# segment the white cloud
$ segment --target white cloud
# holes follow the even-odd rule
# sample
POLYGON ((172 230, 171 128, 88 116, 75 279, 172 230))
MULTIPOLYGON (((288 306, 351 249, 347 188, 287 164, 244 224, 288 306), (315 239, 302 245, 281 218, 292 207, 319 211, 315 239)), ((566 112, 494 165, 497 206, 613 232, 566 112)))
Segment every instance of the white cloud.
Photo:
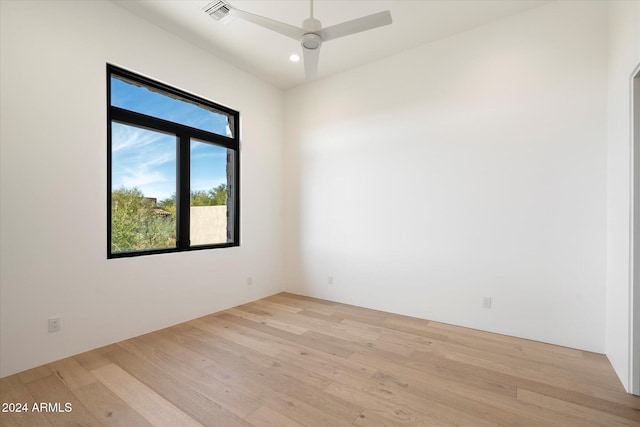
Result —
POLYGON ((148 197, 155 197, 159 199, 169 197, 175 190, 176 150, 176 136, 164 134, 130 126, 114 123, 112 129, 112 187, 116 188, 121 186, 139 188, 148 197))

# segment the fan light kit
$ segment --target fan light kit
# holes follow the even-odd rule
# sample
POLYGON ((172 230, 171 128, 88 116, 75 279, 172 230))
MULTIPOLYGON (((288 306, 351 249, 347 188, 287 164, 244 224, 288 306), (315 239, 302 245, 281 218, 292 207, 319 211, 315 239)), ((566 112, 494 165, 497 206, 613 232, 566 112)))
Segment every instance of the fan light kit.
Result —
MULTIPOLYGON (((240 10, 223 0, 215 0, 204 7, 203 11, 210 15, 214 19, 224 23, 228 22, 234 17, 240 18, 299 41, 303 50, 305 72, 307 80, 313 79, 317 74, 320 47, 324 42, 360 32, 391 24, 392 20, 390 11, 384 11, 328 27, 322 28, 321 22, 313 17, 313 0, 310 0, 310 17, 302 22, 302 27, 298 27, 240 10)), ((296 55, 297 61, 292 54, 290 60, 296 63, 300 58, 296 55)))

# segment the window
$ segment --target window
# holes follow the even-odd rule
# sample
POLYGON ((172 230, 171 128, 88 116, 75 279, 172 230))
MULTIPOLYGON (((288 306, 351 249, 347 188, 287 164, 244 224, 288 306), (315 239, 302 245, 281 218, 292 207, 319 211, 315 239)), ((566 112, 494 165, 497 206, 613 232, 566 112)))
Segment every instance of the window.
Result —
POLYGON ((108 258, 124 257, 151 254, 235 246, 239 246, 239 112, 111 65, 107 65, 108 131, 108 208, 107 212, 108 258))

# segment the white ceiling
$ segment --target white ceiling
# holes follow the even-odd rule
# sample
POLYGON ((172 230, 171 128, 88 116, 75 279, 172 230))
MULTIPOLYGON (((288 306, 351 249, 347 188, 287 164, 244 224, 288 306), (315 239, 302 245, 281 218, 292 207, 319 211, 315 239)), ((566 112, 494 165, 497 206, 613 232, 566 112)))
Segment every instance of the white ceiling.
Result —
MULTIPOLYGON (((550 0, 315 0, 314 5, 314 16, 325 27, 384 10, 390 10, 394 24, 327 42, 322 46, 317 79, 368 63, 429 42, 449 36, 544 4, 550 0)), ((300 45, 296 41, 240 19, 223 24, 211 18, 201 9, 211 0, 112 0, 122 7, 237 66, 282 89, 288 89, 305 83, 303 62, 293 63, 288 59, 293 52, 302 56, 300 45)), ((309 0, 228 0, 235 8, 298 26, 309 16, 309 0)))

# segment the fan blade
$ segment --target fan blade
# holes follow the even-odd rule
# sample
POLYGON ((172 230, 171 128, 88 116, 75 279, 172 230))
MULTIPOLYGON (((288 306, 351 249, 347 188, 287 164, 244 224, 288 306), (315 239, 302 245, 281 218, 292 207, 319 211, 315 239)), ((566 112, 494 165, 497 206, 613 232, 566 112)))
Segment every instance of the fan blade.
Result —
POLYGON ((328 27, 314 32, 321 37, 323 41, 327 41, 348 35, 376 28, 382 26, 392 24, 392 18, 389 11, 385 11, 359 18, 339 24, 328 27))
POLYGON ((230 14, 248 21, 281 34, 299 41, 305 33, 304 29, 288 24, 284 23, 234 8, 229 11, 230 14))
POLYGON ((311 49, 303 48, 303 55, 305 71, 306 79, 310 80, 316 77, 318 68, 319 56, 320 51, 320 47, 315 49, 311 49))

